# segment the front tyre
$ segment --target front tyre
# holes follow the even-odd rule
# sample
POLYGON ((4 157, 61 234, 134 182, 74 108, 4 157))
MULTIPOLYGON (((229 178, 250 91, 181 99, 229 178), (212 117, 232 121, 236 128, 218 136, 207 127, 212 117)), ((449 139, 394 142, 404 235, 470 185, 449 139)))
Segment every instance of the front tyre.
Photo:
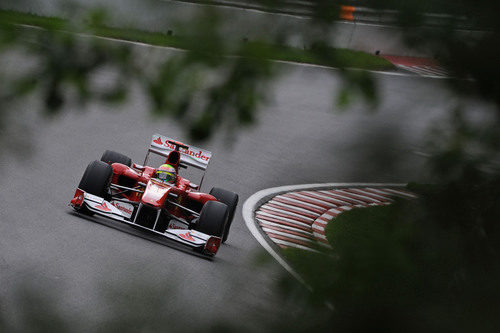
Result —
POLYGON ((228 206, 220 202, 214 201, 207 201, 204 205, 201 211, 200 216, 196 225, 194 229, 203 233, 213 236, 220 237, 222 238, 228 218, 228 206))
POLYGON ((87 167, 78 186, 82 190, 86 192, 100 197, 104 197, 107 195, 112 176, 113 170, 111 166, 101 161, 96 160, 90 163, 87 167))
POLYGON ((118 163, 123 164, 129 167, 131 167, 132 163, 132 161, 129 157, 114 151, 108 150, 106 150, 103 154, 100 160, 108 164, 118 163))
POLYGON ((237 194, 226 190, 221 188, 213 187, 209 193, 211 195, 215 197, 218 201, 223 203, 227 205, 228 209, 228 219, 223 235, 222 240, 223 244, 227 239, 229 234, 229 230, 233 220, 238 202, 239 198, 237 194))
MULTIPOLYGON (((113 170, 111 166, 101 161, 96 160, 90 163, 87 167, 84 173, 78 186, 78 188, 88 193, 101 197, 105 198, 108 194, 113 170)), ((92 216, 94 214, 87 209, 83 208, 82 212, 92 216)))

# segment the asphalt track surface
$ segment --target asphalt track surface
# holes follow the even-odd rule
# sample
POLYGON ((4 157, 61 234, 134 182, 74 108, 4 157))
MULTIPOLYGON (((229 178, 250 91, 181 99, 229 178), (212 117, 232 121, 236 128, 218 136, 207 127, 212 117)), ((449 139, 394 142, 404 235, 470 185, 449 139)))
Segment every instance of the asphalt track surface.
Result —
MULTIPOLYGON (((206 323, 226 320, 238 325, 258 327, 260 319, 280 315, 281 304, 273 292, 273 285, 284 270, 274 262, 264 267, 255 267, 255 257, 263 251, 245 227, 241 214, 241 204, 252 194, 265 188, 291 184, 331 182, 404 182, 423 179, 418 167, 426 160, 422 155, 422 145, 429 127, 440 123, 448 109, 455 106, 459 100, 448 93, 442 80, 376 74, 381 98, 378 110, 372 113, 359 101, 342 113, 331 105, 335 92, 342 84, 335 70, 305 66, 281 64, 284 74, 274 85, 274 92, 267 105, 260 110, 258 124, 240 132, 231 145, 222 133, 200 146, 214 152, 203 189, 219 186, 240 193, 240 203, 227 244, 223 245, 214 261, 207 260, 177 248, 156 243, 137 236, 137 232, 113 228, 99 219, 77 217, 67 205, 87 164, 100 156, 106 148, 127 154, 135 161, 142 162, 152 134, 156 132, 190 143, 179 124, 169 119, 150 118, 148 104, 141 93, 134 91, 126 104, 119 106, 92 104, 82 111, 72 107, 58 117, 48 120, 33 111, 37 106, 35 101, 20 104, 11 125, 8 144, 12 150, 26 150, 24 156, 2 152, 0 188, 0 297, 3 312, 13 318, 23 311, 18 299, 19 289, 26 281, 44 297, 52 297, 51 308, 62 316, 75 319, 79 328, 94 329, 102 320, 116 316, 146 321, 158 313, 179 330, 195 329, 206 323)), ((19 60, 13 59, 2 66, 17 66, 19 60)))

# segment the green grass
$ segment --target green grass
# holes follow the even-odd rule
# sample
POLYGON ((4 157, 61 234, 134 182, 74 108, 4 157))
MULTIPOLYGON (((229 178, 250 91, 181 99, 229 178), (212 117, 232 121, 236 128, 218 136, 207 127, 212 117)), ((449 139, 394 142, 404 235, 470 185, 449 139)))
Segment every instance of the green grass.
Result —
POLYGON ((13 11, 5 10, 0 10, 0 23, 5 24, 20 24, 36 26, 41 27, 48 29, 62 29, 67 26, 67 21, 63 19, 55 17, 50 17, 40 16, 32 14, 13 11))
MULTIPOLYGON (((336 48, 324 47, 315 47, 307 50, 296 48, 249 41, 241 49, 246 51, 236 51, 227 55, 237 55, 250 56, 273 60, 294 62, 345 68, 354 68, 370 70, 386 70, 395 68, 392 64, 383 58, 372 55, 365 52, 336 48)), ((181 37, 161 32, 152 32, 130 28, 117 28, 98 23, 85 22, 86 30, 73 25, 67 20, 56 17, 50 17, 14 11, 0 10, 0 24, 17 25, 26 25, 38 27, 50 30, 58 30, 72 32, 84 32, 101 37, 105 37, 128 41, 139 42, 151 45, 189 49, 192 44, 187 40, 181 37)))

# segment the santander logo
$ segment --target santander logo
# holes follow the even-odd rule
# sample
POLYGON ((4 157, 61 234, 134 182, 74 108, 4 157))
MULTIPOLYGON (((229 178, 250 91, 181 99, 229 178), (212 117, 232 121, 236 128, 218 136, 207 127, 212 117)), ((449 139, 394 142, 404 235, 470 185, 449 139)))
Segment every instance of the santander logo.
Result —
POLYGON ((116 201, 113 201, 111 204, 120 210, 130 215, 133 213, 133 210, 121 204, 116 201))
MULTIPOLYGON (((199 150, 198 152, 190 150, 189 148, 187 149, 182 149, 183 148, 179 149, 180 154, 186 155, 198 160, 203 161, 203 163, 208 163, 209 159, 210 161, 210 156, 205 155, 202 150, 199 150)), ((164 138, 165 142, 164 143, 161 136, 157 138, 152 140, 152 144, 153 143, 157 145, 165 147, 170 150, 175 150, 176 146, 167 142, 167 138, 164 138)))
MULTIPOLYGON (((180 153, 185 155, 190 156, 194 158, 209 162, 210 156, 207 156, 203 154, 201 150, 197 152, 187 149, 182 149, 182 148, 178 151, 180 151, 180 153)), ((167 142, 165 142, 164 145, 165 146, 170 149, 174 150, 175 149, 175 145, 172 145, 167 142)))
POLYGON ((184 234, 179 234, 180 237, 188 241, 190 241, 194 242, 195 240, 189 232, 184 234))
POLYGON ((163 145, 163 143, 161 139, 161 137, 156 138, 158 139, 153 140, 153 142, 159 145, 163 145))
POLYGON ((107 212, 111 211, 111 209, 107 207, 106 203, 104 201, 102 204, 98 205, 95 206, 96 209, 101 210, 107 212))

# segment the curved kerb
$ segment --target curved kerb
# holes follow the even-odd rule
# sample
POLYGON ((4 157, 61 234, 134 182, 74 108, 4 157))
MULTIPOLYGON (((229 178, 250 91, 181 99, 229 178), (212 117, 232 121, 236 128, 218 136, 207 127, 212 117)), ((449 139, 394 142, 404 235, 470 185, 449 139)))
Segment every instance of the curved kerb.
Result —
POLYGON ((274 197, 281 194, 303 190, 327 190, 349 188, 376 187, 387 187, 398 188, 405 187, 407 184, 395 183, 321 183, 317 184, 308 184, 284 186, 276 187, 262 190, 252 195, 243 204, 242 214, 247 227, 253 236, 270 255, 296 279, 312 291, 312 288, 303 279, 291 266, 282 255, 280 249, 263 231, 258 224, 255 218, 255 213, 259 207, 274 197))

